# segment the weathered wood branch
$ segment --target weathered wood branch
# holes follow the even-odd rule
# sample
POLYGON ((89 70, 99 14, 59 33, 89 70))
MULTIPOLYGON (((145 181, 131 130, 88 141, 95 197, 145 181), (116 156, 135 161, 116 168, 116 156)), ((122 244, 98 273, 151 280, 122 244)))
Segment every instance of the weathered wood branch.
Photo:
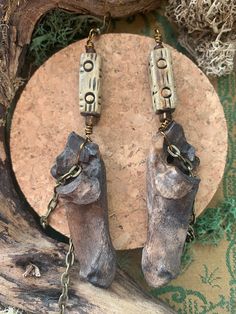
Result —
MULTIPOLYGON (((0 232, 1 236, 0 245, 1 249, 0 264, 0 283, 1 287, 0 302, 21 308, 31 313, 58 313, 57 300, 60 294, 59 278, 64 270, 64 259, 66 250, 66 246, 49 239, 40 232, 37 228, 33 228, 31 223, 22 218, 21 214, 15 212, 16 208, 12 201, 8 202, 4 195, 0 194, 1 208, 0 232), (30 263, 38 266, 41 274, 40 278, 23 276, 26 268, 30 263)), ((79 271, 78 263, 73 268, 68 313, 110 313, 112 305, 113 313, 174 313, 170 310, 167 310, 165 306, 158 304, 139 290, 129 278, 120 272, 118 272, 111 291, 93 287, 91 284, 81 282, 78 275, 79 271)), ((18 205, 17 212, 22 212, 18 205)))

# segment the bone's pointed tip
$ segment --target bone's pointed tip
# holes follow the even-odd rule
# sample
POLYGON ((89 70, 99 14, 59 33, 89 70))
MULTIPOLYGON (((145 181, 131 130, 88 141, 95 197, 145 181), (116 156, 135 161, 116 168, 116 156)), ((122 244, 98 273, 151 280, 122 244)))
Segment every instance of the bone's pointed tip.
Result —
POLYGON ((95 267, 94 270, 90 267, 86 269, 86 267, 83 267, 83 271, 81 268, 80 271, 80 276, 81 280, 86 281, 92 284, 97 287, 106 289, 110 287, 115 277, 117 267, 116 262, 116 254, 113 248, 110 252, 109 263, 108 261, 106 272, 103 268, 102 272, 101 269, 95 267))
POLYGON ((146 282, 147 280, 148 285, 154 288, 159 288, 169 283, 169 282, 177 277, 178 273, 174 273, 169 270, 165 265, 160 265, 158 264, 160 263, 151 263, 143 250, 142 261, 142 269, 146 282), (154 267, 157 265, 160 267, 154 267))
POLYGON ((88 281, 95 286, 100 288, 107 289, 111 286, 113 281, 114 281, 116 269, 110 274, 110 275, 108 279, 107 280, 101 279, 97 279, 99 278, 93 277, 86 280, 88 281))
POLYGON ((177 275, 173 276, 174 275, 167 271, 163 271, 161 274, 158 272, 153 274, 145 273, 144 274, 145 279, 149 286, 155 288, 159 288, 164 286, 168 284, 169 282, 177 277, 177 275))

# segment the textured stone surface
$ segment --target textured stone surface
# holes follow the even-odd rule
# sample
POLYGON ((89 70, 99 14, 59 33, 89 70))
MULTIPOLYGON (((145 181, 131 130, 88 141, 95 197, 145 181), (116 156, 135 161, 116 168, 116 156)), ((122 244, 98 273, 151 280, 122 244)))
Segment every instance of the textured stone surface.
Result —
MULTIPOLYGON (((148 77, 148 64, 149 54, 154 45, 154 40, 148 37, 126 34, 109 34, 101 37, 95 46, 103 59, 102 113, 101 120, 95 128, 93 139, 99 145, 107 170, 108 198, 111 236, 116 249, 124 249, 142 247, 146 239, 147 210, 146 201, 146 159, 151 145, 152 137, 156 132, 159 125, 158 119, 153 112, 148 77)), ((79 78, 79 58, 84 49, 85 41, 80 41, 64 49, 52 57, 36 72, 27 85, 18 102, 12 123, 11 140, 11 153, 15 174, 22 191, 33 208, 40 214, 44 213, 54 185, 54 181, 50 174, 50 168, 55 158, 63 149, 69 133, 73 131, 83 135, 84 121, 79 112, 78 82, 79 78)), ((201 182, 196 202, 196 208, 198 215, 202 212, 213 196, 222 178, 227 152, 227 129, 222 107, 217 95, 209 81, 199 69, 186 57, 172 49, 179 105, 174 116, 175 120, 183 125, 187 140, 197 149, 196 154, 202 159, 199 171, 201 182)), ((69 234, 63 205, 52 215, 51 226, 65 234, 69 234)))

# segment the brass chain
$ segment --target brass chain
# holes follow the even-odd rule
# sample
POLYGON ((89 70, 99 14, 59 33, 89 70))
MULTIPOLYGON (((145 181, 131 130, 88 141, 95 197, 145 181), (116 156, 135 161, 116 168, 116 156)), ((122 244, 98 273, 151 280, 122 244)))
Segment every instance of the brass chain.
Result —
POLYGON ((70 237, 69 244, 69 248, 68 252, 66 256, 66 269, 64 273, 62 274, 61 278, 62 292, 59 298, 58 304, 59 306, 60 312, 58 313, 62 314, 65 314, 65 312, 68 300, 68 291, 70 280, 69 272, 74 263, 75 256, 74 251, 74 247, 72 241, 72 240, 70 237))
POLYGON ((175 158, 178 158, 182 163, 186 169, 189 173, 189 176, 193 177, 194 176, 193 171, 193 166, 190 160, 184 157, 180 151, 179 148, 172 144, 171 144, 167 146, 167 150, 170 155, 175 158))
POLYGON ((190 222, 189 227, 187 233, 186 242, 192 242, 195 238, 195 236, 194 227, 193 227, 196 221, 196 216, 194 206, 193 206, 191 219, 190 222))
POLYGON ((167 143, 167 150, 170 155, 175 158, 178 158, 182 163, 182 164, 186 169, 189 173, 189 176, 194 177, 193 168, 192 162, 187 158, 183 156, 179 148, 175 145, 171 143, 170 142, 165 132, 166 128, 169 126, 172 121, 168 120, 165 120, 161 125, 161 126, 159 129, 160 134, 163 136, 167 143))
MULTIPOLYGON (((47 226, 50 215, 57 206, 58 205, 59 197, 57 190, 58 187, 64 185, 69 179, 78 177, 82 171, 82 167, 78 164, 73 166, 72 166, 70 170, 65 174, 61 176, 57 179, 56 185, 55 185, 52 199, 50 200, 47 208, 47 212, 40 218, 40 222, 44 230, 47 226)), ((59 298, 58 304, 60 310, 59 314, 64 314, 66 309, 66 307, 68 300, 68 290, 70 278, 69 275, 70 268, 73 266, 75 257, 74 254, 74 249, 71 237, 69 240, 69 248, 68 252, 66 256, 66 269, 64 273, 62 274, 61 278, 62 292, 59 298)))
POLYGON ((42 217, 41 215, 40 222, 40 223, 45 230, 47 226, 48 225, 48 221, 49 217, 53 210, 57 207, 58 201, 58 196, 59 198, 57 191, 56 193, 56 188, 55 186, 53 196, 49 202, 47 207, 47 211, 42 217))
POLYGON ((49 202, 47 207, 47 211, 42 217, 41 215, 40 222, 41 224, 44 229, 46 228, 48 224, 48 220, 50 215, 54 210, 57 207, 59 199, 59 196, 57 192, 57 188, 60 186, 64 185, 68 179, 75 178, 79 176, 82 170, 81 166, 79 165, 75 165, 71 167, 71 168, 67 173, 61 176, 57 179, 55 187, 54 186, 53 196, 49 202))

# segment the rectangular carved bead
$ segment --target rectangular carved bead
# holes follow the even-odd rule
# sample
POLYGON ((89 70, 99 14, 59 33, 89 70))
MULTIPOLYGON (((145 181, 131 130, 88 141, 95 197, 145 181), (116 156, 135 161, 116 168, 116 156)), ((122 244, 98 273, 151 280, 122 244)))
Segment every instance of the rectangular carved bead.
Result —
POLYGON ((101 110, 101 76, 102 78, 101 71, 101 56, 96 53, 82 53, 80 59, 80 64, 79 87, 80 109, 81 115, 87 115, 100 116, 101 110))
POLYGON ((150 82, 152 101, 153 105, 153 109, 155 113, 160 114, 166 111, 172 111, 176 108, 177 102, 177 98, 175 85, 172 67, 172 62, 171 55, 169 49, 164 47, 165 48, 160 48, 152 50, 151 52, 149 66, 150 82))

